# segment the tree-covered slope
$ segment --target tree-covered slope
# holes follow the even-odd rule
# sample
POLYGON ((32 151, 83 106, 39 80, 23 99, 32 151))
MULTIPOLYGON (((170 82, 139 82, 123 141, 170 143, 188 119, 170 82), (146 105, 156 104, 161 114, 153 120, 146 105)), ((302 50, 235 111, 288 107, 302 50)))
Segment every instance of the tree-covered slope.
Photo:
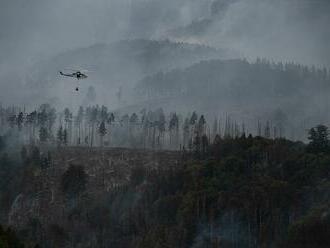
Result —
POLYGON ((184 69, 179 69, 163 73, 161 72, 145 78, 139 82, 136 88, 142 93, 150 93, 150 96, 156 98, 163 95, 185 96, 189 97, 210 98, 219 98, 219 100, 233 101, 246 101, 253 102, 263 100, 266 98, 277 99, 282 99, 286 97, 292 97, 294 93, 299 96, 314 95, 321 92, 329 87, 329 72, 325 69, 317 69, 291 63, 284 64, 280 63, 274 63, 264 60, 258 60, 254 63, 250 63, 244 60, 210 60, 200 62, 184 69))
POLYGON ((16 172, 22 179, 15 187, 20 193, 13 203, 10 213, 10 219, 21 238, 28 242, 33 241, 46 248, 52 245, 63 247, 140 247, 243 247, 324 248, 329 247, 330 241, 328 236, 330 225, 329 213, 330 175, 330 146, 326 127, 320 126, 310 130, 310 141, 308 145, 283 139, 268 139, 243 135, 235 138, 216 138, 211 144, 202 142, 196 136, 190 151, 174 152, 157 152, 138 150, 93 150, 88 152, 82 148, 64 148, 53 152, 51 156, 31 148, 22 152, 23 168, 16 172), (106 161, 112 161, 109 165, 106 161))
POLYGON ((197 63, 187 68, 158 73, 140 80, 136 87, 136 95, 140 97, 141 105, 157 107, 161 106, 172 111, 192 109, 213 115, 222 115, 226 113, 235 117, 233 118, 249 121, 248 119, 261 120, 271 120, 275 112, 279 109, 289 117, 292 125, 295 129, 303 128, 305 133, 306 127, 329 121, 329 92, 330 82, 329 71, 326 69, 304 66, 292 63, 275 63, 259 59, 253 63, 243 60, 210 60, 197 63))

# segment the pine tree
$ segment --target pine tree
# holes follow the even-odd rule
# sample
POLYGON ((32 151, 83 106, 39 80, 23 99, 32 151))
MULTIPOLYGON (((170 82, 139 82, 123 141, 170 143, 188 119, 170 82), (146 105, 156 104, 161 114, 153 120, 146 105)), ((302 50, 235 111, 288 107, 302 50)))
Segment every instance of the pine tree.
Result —
POLYGON ((206 122, 204 116, 205 115, 201 115, 198 123, 198 131, 201 136, 205 134, 205 128, 206 122))
POLYGON ((76 124, 78 128, 78 139, 77 144, 80 145, 81 141, 81 125, 83 121, 84 115, 84 110, 82 106, 80 106, 77 114, 76 120, 76 124))
POLYGON ((310 140, 308 147, 311 152, 325 152, 329 151, 329 140, 328 136, 329 134, 328 129, 329 128, 323 125, 319 125, 314 128, 311 128, 309 131, 309 135, 308 139, 310 140))
POLYGON ((102 121, 99 127, 98 131, 101 138, 101 146, 103 146, 103 139, 107 132, 106 125, 105 127, 105 123, 106 122, 102 121))
POLYGON ((39 138, 41 142, 46 142, 49 138, 48 130, 44 127, 42 126, 39 131, 39 138))
POLYGON ((194 111, 190 119, 190 125, 195 125, 198 118, 198 117, 195 111, 194 111))
POLYGON ((212 137, 215 137, 218 133, 218 120, 219 119, 215 118, 212 129, 212 137))
POLYGON ((18 116, 17 117, 17 121, 16 119, 17 123, 18 129, 21 131, 24 120, 24 117, 23 112, 20 112, 18 116))
POLYGON ((190 133, 189 120, 190 119, 186 118, 184 124, 182 128, 183 128, 183 145, 187 147, 189 147, 190 133))
POLYGON ((267 121, 266 126, 264 132, 265 137, 269 139, 271 136, 271 130, 269 121, 267 121))
POLYGON ((209 141, 207 135, 204 134, 201 139, 201 149, 203 157, 207 154, 209 145, 209 141))
POLYGON ((57 141, 59 146, 61 146, 63 143, 63 137, 64 139, 63 134, 63 128, 61 125, 57 132, 57 141))
POLYGON ((68 136, 67 129, 64 129, 63 134, 63 143, 66 147, 68 144, 68 136))

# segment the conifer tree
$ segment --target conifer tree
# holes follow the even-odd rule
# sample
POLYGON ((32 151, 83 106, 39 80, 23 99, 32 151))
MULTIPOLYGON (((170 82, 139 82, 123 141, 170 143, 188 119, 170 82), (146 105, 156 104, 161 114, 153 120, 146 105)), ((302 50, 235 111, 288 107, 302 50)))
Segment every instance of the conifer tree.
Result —
POLYGON ((107 132, 106 125, 105 127, 105 123, 106 122, 102 121, 99 127, 98 131, 101 138, 100 143, 101 141, 101 148, 103 145, 103 139, 107 132))

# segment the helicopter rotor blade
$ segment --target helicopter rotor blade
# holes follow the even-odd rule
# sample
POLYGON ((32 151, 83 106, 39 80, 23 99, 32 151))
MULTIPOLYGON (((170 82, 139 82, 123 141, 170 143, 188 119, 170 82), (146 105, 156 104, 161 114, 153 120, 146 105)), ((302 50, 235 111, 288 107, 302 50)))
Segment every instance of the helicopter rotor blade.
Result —
POLYGON ((87 71, 95 71, 96 66, 84 65, 70 65, 66 67, 64 67, 71 70, 80 71, 86 70, 87 71))
POLYGON ((63 70, 65 71, 76 72, 80 71, 78 72, 85 73, 92 73, 95 71, 91 71, 86 69, 70 69, 67 68, 63 70))

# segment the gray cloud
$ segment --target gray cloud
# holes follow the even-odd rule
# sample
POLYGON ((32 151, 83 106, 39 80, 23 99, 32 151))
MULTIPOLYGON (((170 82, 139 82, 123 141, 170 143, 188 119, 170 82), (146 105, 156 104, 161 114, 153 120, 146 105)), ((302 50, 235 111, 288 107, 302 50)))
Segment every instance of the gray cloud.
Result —
POLYGON ((175 32, 175 37, 184 40, 192 40, 218 47, 225 47, 241 51, 242 56, 254 58, 258 56, 272 58, 278 60, 286 60, 309 64, 323 65, 330 66, 330 34, 329 30, 330 18, 330 2, 323 0, 282 0, 278 1, 262 0, 236 0, 230 1, 220 0, 216 0, 213 5, 219 7, 212 11, 213 15, 204 19, 208 21, 201 33, 200 27, 201 21, 197 21, 186 27, 187 32, 175 32))
POLYGON ((171 27, 184 25, 201 16, 205 15, 208 11, 208 4, 210 0, 205 1, 191 0, 82 0, 0 0, 0 96, 4 102, 8 96, 12 97, 16 93, 13 89, 17 88, 23 83, 21 79, 29 72, 29 68, 40 60, 45 60, 64 51, 92 45, 96 43, 109 43, 120 40, 138 38, 158 38, 159 34, 171 27))
POLYGON ((168 31, 181 27, 189 27, 192 31, 188 33, 176 34, 176 38, 204 43, 219 47, 223 46, 241 51, 245 56, 262 56, 296 60, 302 62, 322 64, 329 64, 330 34, 328 27, 330 20, 330 2, 323 0, 282 0, 278 1, 262 0, 166 0, 59 0, 55 1, 47 0, 0 0, 0 62, 4 66, 13 61, 25 64, 31 63, 40 58, 55 54, 64 50, 91 45, 95 43, 108 42, 129 38, 172 38, 168 31), (195 35, 192 30, 194 25, 206 30, 195 35))
POLYGON ((263 0, 124 0, 0 0, 0 96, 3 101, 14 96, 15 90, 24 83, 24 77, 29 71, 30 66, 41 60, 45 60, 64 51, 92 45, 96 43, 109 43, 120 40, 137 38, 156 39, 171 39, 199 43, 239 51, 242 56, 250 58, 263 57, 278 60, 292 60, 307 64, 330 65, 330 33, 328 27, 330 20, 330 2, 325 0, 281 0, 277 1, 263 0))
MULTIPOLYGON (((86 46, 101 42, 109 42, 129 38, 146 38, 157 37, 157 34, 170 27, 186 24, 203 15, 208 11, 208 6, 209 0, 204 2, 193 0, 171 0, 167 1, 155 0, 61 0, 54 1, 49 0, 0 0, 0 38, 1 44, 0 49, 1 53, 11 57, 18 55, 20 59, 25 60, 38 57, 47 56, 63 50, 86 46)), ((5 59, 2 55, 1 62, 8 62, 7 58, 5 59)))

